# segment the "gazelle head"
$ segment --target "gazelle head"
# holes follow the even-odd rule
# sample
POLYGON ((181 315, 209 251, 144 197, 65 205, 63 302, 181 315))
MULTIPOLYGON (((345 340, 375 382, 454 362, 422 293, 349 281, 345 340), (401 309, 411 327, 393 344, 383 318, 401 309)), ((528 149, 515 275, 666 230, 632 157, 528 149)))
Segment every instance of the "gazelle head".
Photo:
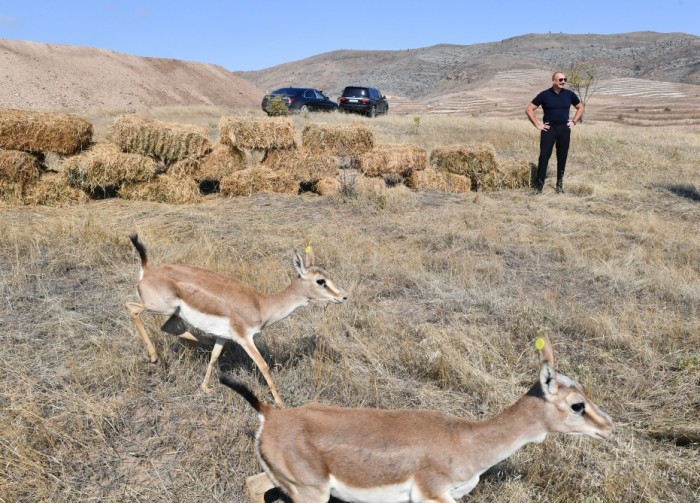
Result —
POLYGON ((609 416, 587 397, 581 385, 573 379, 554 371, 553 353, 550 342, 546 336, 537 338, 536 345, 539 352, 540 364, 540 385, 542 397, 546 402, 545 422, 550 431, 565 433, 575 435, 586 435, 599 439, 606 439, 610 437, 615 429, 613 422, 609 416))
POLYGON ((342 303, 347 299, 347 295, 345 291, 334 283, 330 275, 323 269, 315 265, 315 256, 309 244, 305 250, 304 254, 296 253, 293 263, 303 290, 309 300, 323 302, 342 303))

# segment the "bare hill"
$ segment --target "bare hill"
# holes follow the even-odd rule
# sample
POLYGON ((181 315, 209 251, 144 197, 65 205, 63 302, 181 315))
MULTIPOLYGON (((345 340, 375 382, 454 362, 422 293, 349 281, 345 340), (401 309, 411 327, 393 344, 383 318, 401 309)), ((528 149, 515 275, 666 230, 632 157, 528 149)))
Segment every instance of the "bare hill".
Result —
POLYGON ((0 88, 0 107, 34 110, 69 110, 84 111, 93 109, 126 110, 164 106, 209 106, 227 108, 258 106, 264 94, 253 84, 217 65, 169 59, 139 57, 101 49, 0 39, 0 66, 3 72, 3 84, 0 88))

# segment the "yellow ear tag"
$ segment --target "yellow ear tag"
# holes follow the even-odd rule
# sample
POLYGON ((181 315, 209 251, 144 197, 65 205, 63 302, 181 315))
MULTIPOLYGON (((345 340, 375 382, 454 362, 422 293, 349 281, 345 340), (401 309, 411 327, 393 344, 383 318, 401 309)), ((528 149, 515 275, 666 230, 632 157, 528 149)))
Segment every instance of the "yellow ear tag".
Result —
POLYGON ((304 252, 307 254, 311 253, 312 249, 310 242, 305 248, 304 252))
POLYGON ((537 350, 542 350, 545 346, 545 341, 543 338, 539 337, 540 338, 537 338, 535 342, 535 346, 537 350))

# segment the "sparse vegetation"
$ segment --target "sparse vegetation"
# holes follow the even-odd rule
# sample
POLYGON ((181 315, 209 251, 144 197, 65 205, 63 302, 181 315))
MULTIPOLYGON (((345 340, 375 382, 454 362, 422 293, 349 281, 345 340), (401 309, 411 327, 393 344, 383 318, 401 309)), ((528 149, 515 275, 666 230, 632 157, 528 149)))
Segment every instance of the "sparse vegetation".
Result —
MULTIPOLYGON (((350 293, 347 303, 327 309, 312 306, 271 327, 256 341, 286 402, 291 405, 315 401, 348 406, 436 409, 475 419, 491 417, 530 388, 538 362, 531 343, 540 331, 550 335, 561 371, 578 379, 615 421, 618 429, 612 442, 551 436, 541 445, 529 445, 485 474, 466 501, 598 501, 687 502, 700 497, 700 364, 700 253, 697 155, 700 136, 688 127, 637 128, 589 121, 574 132, 567 171, 568 195, 556 195, 549 185, 538 199, 524 189, 458 194, 387 187, 383 181, 342 168, 337 196, 262 194, 236 198, 213 195, 189 206, 113 199, 63 208, 3 207, 0 222, 0 320, 0 501, 17 502, 231 501, 246 503, 244 479, 261 471, 253 451, 256 418, 248 406, 222 386, 209 395, 200 393, 201 370, 209 359, 209 350, 162 333, 153 338, 163 361, 151 366, 123 305, 136 299, 137 261, 127 236, 136 229, 148 244, 151 263, 184 262, 231 274, 263 291, 277 291, 287 283, 292 253, 311 239, 319 261, 350 293)), ((524 120, 423 116, 420 135, 411 134, 413 117, 390 116, 366 122, 379 145, 412 144, 429 151, 442 146, 489 143, 502 160, 533 162, 537 154, 537 132, 524 120)), ((230 343, 221 359, 219 372, 229 372, 252 386, 258 395, 272 401, 260 374, 241 349, 230 343)), ((355 118, 325 114, 315 119, 331 126, 352 124, 355 118)), ((156 334, 163 320, 148 319, 148 331, 156 334)), ((293 116, 297 136, 305 118, 293 116)))

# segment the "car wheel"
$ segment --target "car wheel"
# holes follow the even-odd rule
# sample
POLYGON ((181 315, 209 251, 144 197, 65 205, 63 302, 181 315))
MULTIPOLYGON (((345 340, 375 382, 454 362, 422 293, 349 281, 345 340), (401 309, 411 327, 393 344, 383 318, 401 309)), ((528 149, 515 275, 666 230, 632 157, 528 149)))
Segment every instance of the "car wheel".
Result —
POLYGON ((376 106, 372 106, 370 112, 369 111, 369 115, 371 118, 375 118, 377 114, 376 106))
POLYGON ((302 113, 305 114, 309 112, 309 107, 306 105, 302 105, 299 110, 301 114, 302 113))

